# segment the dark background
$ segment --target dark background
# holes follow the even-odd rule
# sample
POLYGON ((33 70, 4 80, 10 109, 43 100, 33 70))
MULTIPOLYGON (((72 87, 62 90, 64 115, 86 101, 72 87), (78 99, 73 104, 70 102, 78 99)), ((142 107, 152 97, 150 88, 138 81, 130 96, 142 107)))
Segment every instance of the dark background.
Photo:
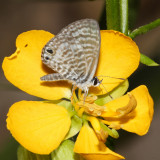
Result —
MULTIPOLYGON (((104 9, 105 1, 101 0, 89 1, 85 0, 69 1, 66 0, 48 1, 43 0, 39 1, 15 0, 13 1, 3 1, 0 5, 0 63, 2 63, 4 57, 12 54, 15 50, 15 41, 17 36, 22 32, 35 29, 42 29, 57 34, 63 27, 72 22, 84 18, 93 18, 99 21, 102 29, 105 25, 104 16, 104 9)), ((127 160, 159 160, 160 154, 159 144, 160 144, 160 94, 160 71, 159 67, 148 67, 141 64, 138 70, 129 78, 130 84, 130 90, 142 84, 147 85, 155 103, 155 114, 148 134, 142 137, 122 131, 120 133, 120 138, 116 142, 116 151, 126 157, 127 160)), ((16 141, 12 137, 6 127, 6 115, 10 106, 15 102, 22 100, 36 100, 36 97, 31 96, 17 89, 5 79, 2 69, 0 69, 0 159, 5 160, 16 160, 16 149, 18 145, 16 141)), ((129 9, 131 17, 130 24, 134 28, 148 23, 160 17, 160 0, 131 0, 131 6, 129 9)), ((135 40, 140 49, 140 52, 145 54, 153 59, 160 64, 160 26, 146 34, 138 37, 135 40)))

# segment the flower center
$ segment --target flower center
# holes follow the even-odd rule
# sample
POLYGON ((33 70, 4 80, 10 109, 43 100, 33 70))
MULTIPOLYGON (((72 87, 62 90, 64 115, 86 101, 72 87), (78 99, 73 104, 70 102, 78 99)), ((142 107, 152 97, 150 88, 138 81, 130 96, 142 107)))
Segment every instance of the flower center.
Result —
POLYGON ((90 95, 85 98, 85 101, 84 99, 84 95, 80 89, 78 89, 77 95, 75 90, 73 91, 71 99, 71 102, 74 107, 76 112, 77 112, 77 115, 86 121, 86 120, 89 121, 94 130, 96 134, 98 139, 103 142, 105 142, 108 136, 109 135, 115 138, 118 138, 119 136, 117 131, 115 130, 120 130, 118 129, 122 128, 123 124, 119 125, 120 124, 111 123, 107 128, 106 123, 108 126, 108 120, 106 119, 107 117, 109 118, 111 117, 117 119, 117 120, 127 115, 133 111, 136 107, 137 106, 137 102, 135 98, 131 93, 127 93, 129 98, 129 101, 127 105, 123 107, 119 108, 115 111, 110 111, 104 106, 100 106, 94 103, 97 98, 99 98, 95 95, 90 95), (85 113, 87 114, 82 114, 85 113))
POLYGON ((83 95, 78 103, 77 101, 77 105, 81 108, 84 108, 84 112, 85 112, 90 115, 95 116, 101 116, 102 112, 104 111, 106 107, 104 106, 100 106, 94 103, 94 102, 97 98, 97 96, 90 96, 86 97, 86 99, 84 103, 83 97, 83 95))
POLYGON ((78 93, 78 97, 75 92, 74 90, 73 93, 73 98, 71 98, 71 102, 77 112, 79 117, 81 117, 84 112, 90 115, 97 117, 97 116, 101 116, 101 115, 106 108, 105 106, 100 106, 94 103, 95 101, 96 99, 97 101, 97 96, 95 95, 91 95, 86 97, 84 102, 84 94, 82 94, 82 92, 79 88, 78 93))

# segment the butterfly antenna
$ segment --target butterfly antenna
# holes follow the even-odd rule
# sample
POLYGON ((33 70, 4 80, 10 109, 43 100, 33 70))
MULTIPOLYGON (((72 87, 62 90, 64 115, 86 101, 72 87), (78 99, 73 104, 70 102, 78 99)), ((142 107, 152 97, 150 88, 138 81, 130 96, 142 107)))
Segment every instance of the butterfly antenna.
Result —
POLYGON ((113 101, 113 98, 106 89, 102 83, 101 83, 106 92, 106 94, 107 92, 109 96, 113 101))
POLYGON ((105 77, 117 79, 123 80, 127 80, 123 78, 119 78, 108 76, 96 76, 99 77, 105 77))

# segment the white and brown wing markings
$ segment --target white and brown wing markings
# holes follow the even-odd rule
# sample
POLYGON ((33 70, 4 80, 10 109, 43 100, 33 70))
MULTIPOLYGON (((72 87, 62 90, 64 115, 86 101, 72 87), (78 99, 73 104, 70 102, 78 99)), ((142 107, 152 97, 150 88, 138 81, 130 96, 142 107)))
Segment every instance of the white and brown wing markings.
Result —
POLYGON ((78 38, 80 42, 82 45, 85 58, 86 67, 86 71, 84 76, 80 76, 79 79, 79 83, 83 83, 87 81, 91 81, 95 73, 97 65, 99 54, 100 38, 99 27, 96 21, 92 20, 87 20, 90 22, 83 22, 87 24, 87 26, 86 26, 79 31, 82 32, 81 36, 78 38))
MULTIPOLYGON (((87 81, 91 81, 95 73, 98 61, 99 56, 100 38, 100 34, 99 27, 96 21, 90 19, 86 19, 84 20, 77 21, 73 23, 61 30, 59 34, 49 41, 45 47, 44 48, 42 54, 42 58, 46 54, 50 56, 50 60, 48 64, 44 62, 43 58, 42 59, 44 63, 55 71, 59 73, 60 77, 59 75, 60 80, 64 79, 69 80, 76 84, 83 83, 87 81), (49 50, 49 52, 53 51, 52 53, 48 53, 49 50)), ((58 79, 57 74, 55 77, 56 81, 58 79)), ((49 79, 51 79, 50 76, 49 79)))
POLYGON ((100 40, 100 34, 99 27, 96 21, 94 20, 88 19, 83 20, 77 21, 68 26, 61 31, 60 34, 62 33, 70 44, 70 46, 69 46, 72 51, 74 58, 74 62, 76 62, 76 66, 74 69, 74 71, 78 77, 76 75, 76 83, 80 83, 88 81, 90 81, 93 77, 95 73, 98 61, 99 56, 100 40))
MULTIPOLYGON (((68 42, 65 39, 62 35, 57 35, 57 36, 50 40, 45 47, 43 53, 42 57, 45 57, 46 54, 48 57, 51 56, 49 61, 47 62, 49 63, 45 63, 45 59, 42 58, 43 63, 44 63, 49 67, 53 69, 55 71, 61 75, 60 77, 66 80, 69 79, 70 79, 71 75, 77 75, 72 73, 69 73, 69 71, 71 67, 73 68, 75 67, 73 62, 72 61, 74 57, 72 51, 70 50, 68 42), (47 52, 48 48, 54 51, 53 52, 52 54, 51 54, 47 52)), ((47 82, 47 78, 51 80, 50 77, 49 78, 47 74, 45 77, 46 78, 41 78, 41 80, 45 79, 47 82)), ((59 79, 54 79, 51 81, 57 80, 59 79)))

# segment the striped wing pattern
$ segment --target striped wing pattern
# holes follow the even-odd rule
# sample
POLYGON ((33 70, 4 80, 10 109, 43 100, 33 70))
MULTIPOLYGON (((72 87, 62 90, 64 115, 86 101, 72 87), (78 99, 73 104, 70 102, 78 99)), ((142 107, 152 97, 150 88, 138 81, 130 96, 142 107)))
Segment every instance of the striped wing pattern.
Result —
MULTIPOLYGON (((61 30, 60 33, 50 40, 45 46, 42 51, 42 60, 44 64, 51 68, 59 74, 59 77, 58 75, 54 76, 53 74, 47 75, 48 79, 52 79, 52 81, 61 80, 68 80, 72 82, 74 84, 82 84, 88 81, 91 81, 95 73, 97 66, 99 56, 100 44, 100 32, 98 23, 95 20, 91 19, 84 19, 72 23, 66 27, 61 30)), ((43 79, 47 80, 47 76, 43 79)))

